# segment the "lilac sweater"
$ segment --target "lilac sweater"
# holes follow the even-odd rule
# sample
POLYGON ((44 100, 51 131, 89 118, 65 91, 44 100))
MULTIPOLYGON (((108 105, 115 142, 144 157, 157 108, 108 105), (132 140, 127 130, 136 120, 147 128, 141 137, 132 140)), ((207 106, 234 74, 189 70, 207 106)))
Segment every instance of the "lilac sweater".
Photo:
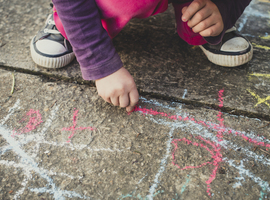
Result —
MULTIPOLYGON (((103 27, 101 23, 101 15, 95 0, 53 0, 55 7, 64 27, 67 36, 72 46, 77 59, 80 65, 83 78, 86 80, 94 80, 102 78, 113 73, 122 67, 122 63, 118 54, 117 53, 107 32, 103 27)), ((213 37, 205 37, 206 41, 212 44, 216 44, 220 42, 225 31, 233 26, 251 0, 212 0, 218 7, 223 19, 224 25, 224 31, 219 36, 213 37)))

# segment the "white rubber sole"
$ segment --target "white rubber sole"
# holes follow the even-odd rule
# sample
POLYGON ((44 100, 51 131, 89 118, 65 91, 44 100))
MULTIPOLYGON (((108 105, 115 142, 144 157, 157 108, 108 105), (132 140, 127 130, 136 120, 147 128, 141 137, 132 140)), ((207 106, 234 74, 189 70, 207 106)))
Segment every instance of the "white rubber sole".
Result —
POLYGON ((209 61, 210 61, 215 64, 218 65, 226 67, 234 67, 242 65, 248 62, 252 59, 253 53, 253 47, 251 44, 251 49, 248 53, 241 55, 229 55, 215 54, 207 50, 200 45, 201 46, 199 46, 207 57, 209 61))
POLYGON ((43 56, 37 53, 34 48, 33 43, 33 42, 34 37, 31 41, 30 46, 31 55, 33 60, 37 65, 47 68, 61 68, 69 64, 75 57, 74 51, 68 54, 64 55, 60 57, 49 57, 43 56))

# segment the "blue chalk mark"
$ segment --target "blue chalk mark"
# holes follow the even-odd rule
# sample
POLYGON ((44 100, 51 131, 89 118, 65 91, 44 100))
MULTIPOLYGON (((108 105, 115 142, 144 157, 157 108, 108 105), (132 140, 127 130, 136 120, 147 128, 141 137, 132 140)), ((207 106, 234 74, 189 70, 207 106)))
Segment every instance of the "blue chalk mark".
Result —
POLYGON ((182 194, 185 190, 190 180, 189 175, 190 177, 189 173, 186 178, 186 183, 182 186, 181 191, 181 196, 182 194))
MULTIPOLYGON (((182 186, 181 191, 181 196, 184 191, 185 191, 188 184, 190 180, 189 175, 190 177, 189 173, 186 178, 186 181, 184 185, 182 186)), ((177 200, 178 198, 179 200, 177 192, 175 195, 175 199, 171 199, 173 200, 177 200)), ((180 198, 181 200, 181 197, 180 198)))
POLYGON ((267 194, 263 192, 266 190, 267 182, 265 182, 263 188, 262 186, 262 191, 260 191, 260 196, 259 200, 263 200, 264 196, 267 194))

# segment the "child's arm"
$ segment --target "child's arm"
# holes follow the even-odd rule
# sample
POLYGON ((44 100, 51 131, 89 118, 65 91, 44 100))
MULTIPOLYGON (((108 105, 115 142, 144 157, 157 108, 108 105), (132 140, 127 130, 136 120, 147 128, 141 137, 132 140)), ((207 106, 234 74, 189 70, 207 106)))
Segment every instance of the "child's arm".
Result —
POLYGON ((249 4, 252 0, 211 0, 213 1, 207 0, 194 0, 188 7, 184 7, 182 11, 183 14, 182 19, 184 21, 188 21, 188 25, 194 29, 192 30, 197 32, 195 33, 200 33, 207 41, 212 44, 216 44, 220 42, 226 30, 234 26, 236 22, 243 12, 244 10, 249 4))
POLYGON ((98 93, 103 99, 109 103, 111 103, 116 106, 125 107, 126 107, 126 111, 128 112, 132 111, 137 102, 138 102, 139 96, 135 83, 132 77, 127 70, 123 67, 116 72, 104 78, 103 78, 96 80, 96 85, 98 92, 98 93))
POLYGON ((103 97, 105 101, 110 102, 117 106, 127 107, 127 111, 131 111, 138 100, 138 93, 133 79, 129 72, 122 67, 123 65, 118 55, 106 30, 102 27, 100 15, 95 0, 52 0, 55 6, 59 17, 63 25, 68 38, 72 46, 77 59, 80 64, 82 75, 85 80, 96 80, 97 89, 99 94, 103 97), (119 75, 125 71, 123 76, 119 75), (114 100, 118 97, 119 100, 114 100))

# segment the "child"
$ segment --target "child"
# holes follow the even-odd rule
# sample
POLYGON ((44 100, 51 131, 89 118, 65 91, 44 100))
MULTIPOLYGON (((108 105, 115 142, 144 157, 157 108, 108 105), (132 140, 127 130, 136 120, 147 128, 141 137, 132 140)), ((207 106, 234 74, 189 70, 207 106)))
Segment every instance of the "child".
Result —
MULTIPOLYGON (((73 59, 75 55, 80 65, 83 78, 86 80, 95 80, 98 93, 104 100, 116 106, 125 107, 128 112, 132 111, 139 99, 139 95, 134 81, 132 77, 124 67, 110 39, 117 35, 130 19, 135 18, 146 18, 152 15, 164 12, 168 6, 168 0, 60 0, 53 0, 54 6, 53 10, 54 14, 49 16, 44 27, 38 32, 31 42, 31 54, 33 59, 38 65, 49 68, 60 68, 70 63, 73 59)), ((177 31, 180 37, 191 45, 199 45, 210 61, 219 65, 232 67, 244 64, 252 58, 253 49, 248 40, 236 32, 233 26, 251 0, 175 0, 172 2, 174 7, 177 26, 177 31)))

